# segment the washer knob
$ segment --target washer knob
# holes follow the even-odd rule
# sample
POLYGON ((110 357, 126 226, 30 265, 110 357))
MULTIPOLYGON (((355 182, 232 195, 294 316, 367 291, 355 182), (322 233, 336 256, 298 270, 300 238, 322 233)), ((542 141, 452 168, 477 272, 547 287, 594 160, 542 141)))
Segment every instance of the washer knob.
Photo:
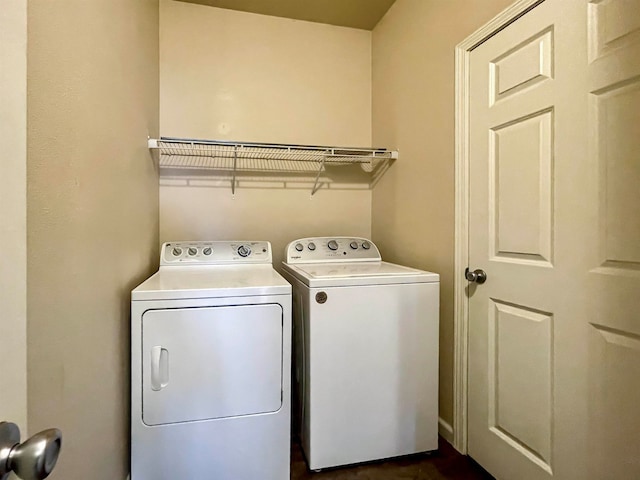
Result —
POLYGON ((251 254, 251 250, 249 246, 247 245, 240 245, 242 246, 238 247, 237 252, 241 257, 246 257, 250 255, 251 254))
POLYGON ((333 251, 334 251, 338 249, 338 245, 337 241, 333 240, 332 240, 328 242, 328 248, 333 251))
POLYGON ((371 244, 367 241, 363 241, 362 246, 362 248, 366 250, 370 249, 371 244))
POLYGON ((315 243, 312 242, 308 244, 308 249, 311 251, 315 251, 316 247, 315 243))
POLYGON ((172 254, 177 257, 181 255, 182 253, 182 249, 178 247, 174 247, 172 251, 172 254))
POLYGON ((358 249, 358 243, 354 241, 353 240, 350 244, 351 249, 355 250, 358 249))
POLYGON ((207 256, 211 255, 212 253, 212 249, 211 247, 207 247, 203 249, 203 254, 207 256))
POLYGON ((188 254, 191 256, 195 256, 196 255, 198 251, 197 248, 194 247, 190 247, 188 250, 188 254))
POLYGON ((297 243, 295 246, 295 248, 298 252, 302 252, 304 248, 302 244, 301 243, 297 243))

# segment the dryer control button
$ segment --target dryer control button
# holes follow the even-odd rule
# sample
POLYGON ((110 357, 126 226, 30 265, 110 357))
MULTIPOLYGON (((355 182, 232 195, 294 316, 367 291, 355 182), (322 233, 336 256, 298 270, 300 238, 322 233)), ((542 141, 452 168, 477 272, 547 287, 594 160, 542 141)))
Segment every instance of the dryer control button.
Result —
POLYGON ((328 242, 328 248, 333 251, 334 251, 338 249, 338 245, 337 241, 333 240, 332 240, 328 242))
POLYGON ((303 251, 304 248, 302 244, 301 243, 297 243, 295 246, 295 249, 299 252, 303 251))

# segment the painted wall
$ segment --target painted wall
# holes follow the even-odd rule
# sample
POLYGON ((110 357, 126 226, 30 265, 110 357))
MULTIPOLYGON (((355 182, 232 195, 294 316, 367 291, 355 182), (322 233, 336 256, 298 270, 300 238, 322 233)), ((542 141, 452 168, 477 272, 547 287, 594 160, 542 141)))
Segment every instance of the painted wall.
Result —
POLYGON ((372 236, 386 259, 437 272, 441 275, 440 392, 440 417, 451 425, 453 406, 453 286, 454 230, 454 49, 457 44, 511 4, 514 0, 397 0, 374 30, 372 43, 373 143, 399 149, 401 157, 380 182, 373 192, 372 221, 372 236))
POLYGON ((27 426, 27 355, 26 342, 27 328, 26 293, 27 289, 26 254, 26 156, 27 148, 26 96, 27 80, 26 74, 27 40, 27 6, 25 0, 4 0, 0 12, 0 143, 3 147, 0 166, 0 251, 5 252, 0 263, 0 336, 4 361, 0 366, 0 383, 2 390, 0 397, 0 419, 17 423, 24 433, 27 426))
MULTIPOLYGON (((371 146, 371 32, 367 31, 239 12, 167 0, 162 0, 160 26, 160 127, 163 136, 261 142, 351 146, 371 146)), ((310 197, 311 184, 303 188, 240 188, 233 199, 228 181, 221 184, 199 176, 189 186, 184 179, 160 179, 160 241, 200 239, 263 239, 272 241, 277 265, 287 242, 299 237, 317 235, 349 235, 370 236, 371 192, 367 190, 322 190, 310 197)))
POLYGON ((128 472, 129 392, 129 291, 157 268, 158 242, 158 176, 146 146, 147 135, 158 135, 158 24, 159 8, 157 0, 67 0, 60 2, 28 2, 28 189, 27 212, 28 257, 28 420, 31 432, 51 426, 60 426, 64 436, 62 455, 52 479, 123 480, 128 472))

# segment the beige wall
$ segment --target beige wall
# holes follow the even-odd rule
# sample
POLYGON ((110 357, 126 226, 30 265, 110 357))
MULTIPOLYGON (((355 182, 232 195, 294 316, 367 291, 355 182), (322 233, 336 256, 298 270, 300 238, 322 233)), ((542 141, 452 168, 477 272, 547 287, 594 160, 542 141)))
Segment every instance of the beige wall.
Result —
POLYGON ((457 44, 513 2, 513 0, 397 0, 373 32, 373 143, 400 149, 400 159, 381 181, 373 192, 372 235, 387 260, 404 263, 441 273, 440 394, 440 416, 447 423, 452 423, 453 391, 453 272, 454 240, 454 49, 457 44))
POLYGON ((61 459, 51 479, 123 480, 128 472, 129 390, 129 291, 157 268, 158 218, 158 177, 146 146, 147 136, 158 134, 158 0, 29 1, 28 18, 28 188, 27 215, 28 255, 28 419, 31 432, 50 426, 60 426, 64 436, 61 459))
POLYGON ((27 330, 26 301, 27 278, 26 273, 26 89, 27 9, 26 0, 3 0, 0 12, 0 144, 2 148, 0 163, 0 249, 4 253, 0 266, 0 335, 3 360, 0 364, 0 421, 5 420, 17 423, 24 433, 27 426, 27 383, 26 376, 27 362, 26 339, 27 330))
MULTIPOLYGON (((163 0, 161 4, 160 51, 161 133, 165 136, 245 141, 350 146, 371 146, 371 32, 367 31, 252 14, 178 2, 163 0)), ((233 199, 228 184, 219 189, 205 182, 196 187, 162 180, 160 191, 160 241, 198 239, 263 239, 272 241, 278 264, 286 242, 306 235, 370 235, 371 191, 321 190, 311 199, 309 189, 238 189, 233 199)))

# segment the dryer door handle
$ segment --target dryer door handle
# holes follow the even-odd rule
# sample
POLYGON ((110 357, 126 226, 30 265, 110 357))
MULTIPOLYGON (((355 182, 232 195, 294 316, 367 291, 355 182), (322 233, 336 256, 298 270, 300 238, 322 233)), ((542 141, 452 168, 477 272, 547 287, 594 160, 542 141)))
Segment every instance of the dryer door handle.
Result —
POLYGON ((161 346, 155 346, 151 348, 151 389, 154 391, 160 391, 168 385, 169 381, 169 351, 161 346))

